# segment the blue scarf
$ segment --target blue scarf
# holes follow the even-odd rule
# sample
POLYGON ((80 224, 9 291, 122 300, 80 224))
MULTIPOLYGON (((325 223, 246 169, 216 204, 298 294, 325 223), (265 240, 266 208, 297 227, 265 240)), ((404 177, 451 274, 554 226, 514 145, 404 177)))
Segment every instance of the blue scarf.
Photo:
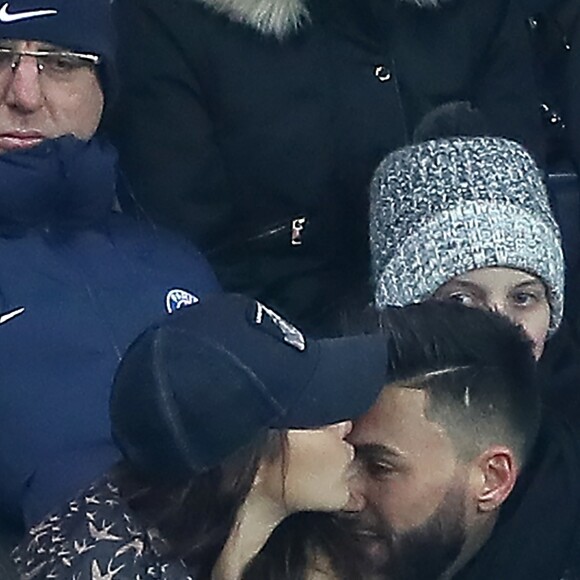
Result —
POLYGON ((73 231, 95 226, 103 222, 110 213, 115 194, 117 157, 114 148, 104 140, 95 138, 87 142, 78 140, 70 135, 52 140, 46 140, 34 148, 6 153, 0 156, 0 235, 17 235, 34 228, 41 228, 47 232, 56 231, 73 231))

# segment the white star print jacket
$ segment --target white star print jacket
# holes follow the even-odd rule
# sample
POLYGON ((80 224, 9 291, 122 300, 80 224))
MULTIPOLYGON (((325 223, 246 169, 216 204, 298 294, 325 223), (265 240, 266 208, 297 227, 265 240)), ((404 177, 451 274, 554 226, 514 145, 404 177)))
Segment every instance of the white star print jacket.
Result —
POLYGON ((108 479, 104 479, 77 496, 61 510, 50 515, 30 530, 25 538, 12 554, 22 579, 86 580, 196 580, 187 569, 184 563, 178 560, 169 560, 163 556, 163 541, 155 531, 144 527, 135 517, 120 497, 116 488, 108 479))

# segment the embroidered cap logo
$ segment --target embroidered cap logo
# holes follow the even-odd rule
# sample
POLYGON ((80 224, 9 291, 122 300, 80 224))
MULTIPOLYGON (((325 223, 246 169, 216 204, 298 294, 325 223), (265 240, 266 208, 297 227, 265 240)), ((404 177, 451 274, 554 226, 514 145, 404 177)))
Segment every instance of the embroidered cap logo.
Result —
POLYGON ((304 351, 306 347, 306 341, 304 335, 293 325, 284 319, 282 317, 259 302, 257 302, 257 307, 255 321, 258 325, 262 324, 265 316, 282 332, 283 341, 300 351, 304 351))

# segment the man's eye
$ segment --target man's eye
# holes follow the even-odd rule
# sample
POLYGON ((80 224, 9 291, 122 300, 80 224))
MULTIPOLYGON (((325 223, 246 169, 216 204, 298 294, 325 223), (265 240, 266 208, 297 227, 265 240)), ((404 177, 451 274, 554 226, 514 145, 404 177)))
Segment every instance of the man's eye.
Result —
POLYGON ((66 55, 56 53, 58 54, 50 54, 43 57, 43 64, 51 73, 69 73, 83 67, 83 62, 71 55, 66 55))
POLYGON ((393 473, 393 467, 390 463, 369 461, 365 463, 365 469, 368 474, 372 477, 376 479, 383 479, 389 476, 393 473))
POLYGON ((11 66, 14 56, 12 52, 8 49, 5 49, 5 47, 0 47, 0 65, 4 68, 11 66))

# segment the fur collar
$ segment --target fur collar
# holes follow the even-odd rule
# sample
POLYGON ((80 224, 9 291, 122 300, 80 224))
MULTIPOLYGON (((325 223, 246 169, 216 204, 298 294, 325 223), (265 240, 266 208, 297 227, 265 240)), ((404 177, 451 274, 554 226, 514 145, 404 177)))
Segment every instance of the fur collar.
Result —
MULTIPOLYGON (((274 36, 281 39, 296 31, 302 24, 309 19, 309 13, 306 4, 306 0, 196 0, 199 2, 228 17, 233 21, 249 25, 261 33, 274 36)), ((402 3, 413 4, 422 8, 435 8, 452 0, 397 0, 402 3)))

